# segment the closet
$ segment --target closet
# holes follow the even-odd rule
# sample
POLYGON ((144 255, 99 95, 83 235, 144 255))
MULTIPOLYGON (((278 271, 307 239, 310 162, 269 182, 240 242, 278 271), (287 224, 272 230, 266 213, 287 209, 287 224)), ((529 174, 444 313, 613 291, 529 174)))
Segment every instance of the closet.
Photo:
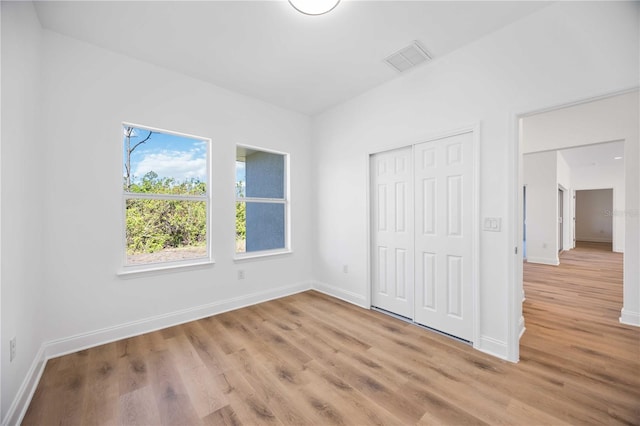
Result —
POLYGON ((477 277, 476 247, 477 242, 476 169, 473 132, 466 132, 394 150, 374 154, 370 156, 371 198, 371 302, 372 306, 467 341, 473 341, 474 311, 474 281, 477 277))

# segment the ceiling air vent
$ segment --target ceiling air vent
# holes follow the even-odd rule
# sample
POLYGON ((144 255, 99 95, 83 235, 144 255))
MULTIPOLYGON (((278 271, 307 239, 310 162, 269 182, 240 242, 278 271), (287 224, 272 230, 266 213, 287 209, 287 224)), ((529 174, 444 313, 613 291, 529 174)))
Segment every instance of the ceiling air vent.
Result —
POLYGON ((412 44, 387 57, 384 61, 399 72, 403 72, 415 66, 430 60, 431 56, 415 40, 412 44))

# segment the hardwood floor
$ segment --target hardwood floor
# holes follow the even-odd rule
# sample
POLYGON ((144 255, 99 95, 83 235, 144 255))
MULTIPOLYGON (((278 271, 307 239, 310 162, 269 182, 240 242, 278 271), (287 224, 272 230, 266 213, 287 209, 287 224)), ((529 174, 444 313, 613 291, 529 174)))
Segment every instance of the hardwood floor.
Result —
POLYGON ((309 424, 325 425, 474 424, 550 425, 569 424, 640 424, 640 329, 618 324, 621 304, 622 256, 588 246, 563 254, 560 267, 525 264, 525 314, 527 331, 521 341, 521 363, 511 364, 473 350, 469 346, 378 313, 311 291, 98 347, 50 360, 22 424, 27 425, 61 425, 124 424, 128 425, 309 424))

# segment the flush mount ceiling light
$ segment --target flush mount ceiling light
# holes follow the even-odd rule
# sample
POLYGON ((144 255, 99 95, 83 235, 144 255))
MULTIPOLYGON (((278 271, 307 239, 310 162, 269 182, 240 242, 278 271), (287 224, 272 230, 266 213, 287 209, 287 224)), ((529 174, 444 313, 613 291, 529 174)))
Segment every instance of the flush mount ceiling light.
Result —
POLYGON ((320 15, 324 14, 331 11, 339 4, 340 0, 289 0, 289 2, 295 9, 304 14, 313 16, 320 15))

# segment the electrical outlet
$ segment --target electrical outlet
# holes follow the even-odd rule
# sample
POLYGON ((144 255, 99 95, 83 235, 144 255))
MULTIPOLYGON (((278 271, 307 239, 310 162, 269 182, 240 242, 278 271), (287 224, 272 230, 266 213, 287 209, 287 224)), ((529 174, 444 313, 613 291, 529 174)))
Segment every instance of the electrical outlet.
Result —
POLYGON ((238 270, 237 273, 237 277, 239 280, 243 280, 245 277, 245 275, 244 270, 238 270))
POLYGON ((10 340, 9 344, 10 352, 10 361, 11 363, 14 359, 16 355, 16 337, 14 337, 10 340))

